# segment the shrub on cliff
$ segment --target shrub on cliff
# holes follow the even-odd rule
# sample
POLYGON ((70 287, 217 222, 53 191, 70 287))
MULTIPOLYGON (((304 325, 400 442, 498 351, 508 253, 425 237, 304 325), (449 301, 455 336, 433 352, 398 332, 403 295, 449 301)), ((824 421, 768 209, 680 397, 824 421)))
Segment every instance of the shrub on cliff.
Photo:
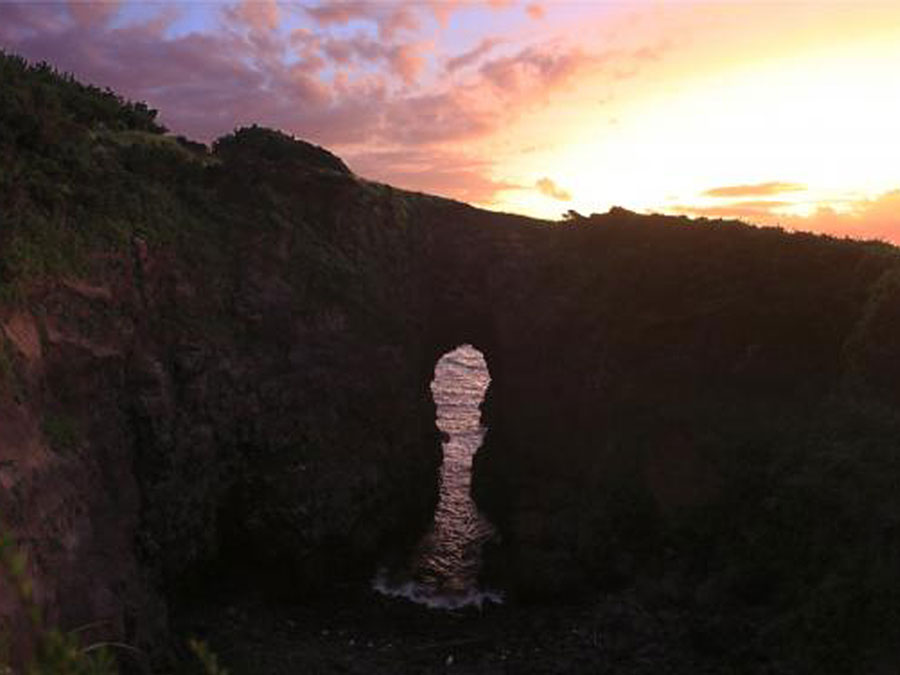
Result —
POLYGON ((81 272, 90 252, 121 248, 137 230, 162 235, 187 220, 177 199, 180 193, 196 193, 198 169, 202 166, 203 156, 162 133, 166 130, 155 121, 157 113, 145 104, 128 102, 110 91, 83 84, 45 64, 29 65, 23 58, 0 53, 0 154, 0 215, 2 222, 0 229, 0 299, 19 296, 23 282, 81 272))
MULTIPOLYGON (((117 675, 119 668, 109 649, 123 650, 137 656, 141 663, 141 672, 150 672, 145 662, 147 656, 129 645, 120 643, 98 643, 84 646, 78 638, 77 631, 66 633, 46 625, 34 596, 33 584, 26 572, 26 561, 24 555, 18 551, 9 537, 0 529, 0 588, 9 589, 14 597, 21 603, 30 622, 35 642, 32 656, 24 665, 23 675, 117 675)), ((228 670, 220 665, 217 655, 202 641, 190 638, 188 645, 204 675, 228 675, 228 670)), ((7 655, 0 649, 0 675, 16 675, 16 671, 5 662, 7 655)), ((0 630, 0 648, 8 646, 8 637, 0 630)))
POLYGON ((143 103, 128 102, 111 92, 82 84, 44 64, 30 65, 23 58, 0 53, 0 180, 0 300, 22 299, 23 288, 33 281, 83 273, 96 254, 126 250, 135 234, 146 240, 175 244, 194 257, 219 255, 235 220, 255 223, 299 221, 289 194, 277 189, 281 182, 312 171, 349 176, 348 166, 328 151, 279 132, 255 126, 239 130, 215 142, 212 154, 202 144, 164 134, 165 129, 156 122, 156 112, 143 103), (263 185, 250 196, 245 189, 248 178, 263 185), (208 245, 213 235, 218 246, 208 245))
POLYGON ((287 135, 279 131, 253 125, 238 130, 217 140, 213 145, 214 154, 225 160, 231 160, 246 164, 275 163, 282 168, 304 166, 321 170, 329 170, 349 175, 350 170, 342 160, 325 149, 287 135))
MULTIPOLYGON (((117 671, 115 662, 103 645, 83 647, 74 633, 65 633, 45 625, 41 612, 35 600, 33 585, 25 571, 26 565, 24 556, 17 551, 8 537, 0 530, 0 580, 5 582, 2 587, 9 587, 13 595, 22 605, 30 621, 35 638, 34 654, 25 666, 24 675, 114 675, 117 671)), ((13 671, 0 660, 0 675, 13 671)))
POLYGON ((35 148, 47 149, 79 130, 104 128, 117 131, 134 130, 160 134, 166 129, 156 122, 157 112, 143 103, 128 102, 110 90, 105 90, 78 82, 71 75, 60 73, 46 63, 32 65, 20 57, 6 54, 0 50, 0 79, 3 83, 0 93, 0 143, 18 143, 35 148))

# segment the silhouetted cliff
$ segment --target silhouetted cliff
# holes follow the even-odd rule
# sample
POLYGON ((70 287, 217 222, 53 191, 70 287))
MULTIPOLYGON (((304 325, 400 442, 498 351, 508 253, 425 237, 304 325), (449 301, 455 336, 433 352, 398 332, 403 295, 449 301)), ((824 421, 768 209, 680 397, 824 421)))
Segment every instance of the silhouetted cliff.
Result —
MULTIPOLYGON (((440 450, 428 382, 439 355, 466 341, 484 351, 492 375, 486 443, 476 458, 474 492, 504 536, 487 569, 522 599, 630 585, 708 620, 713 648, 740 653, 734 635, 801 665, 828 661, 837 673, 891 657, 900 598, 900 501, 897 441, 900 436, 900 258, 893 247, 750 227, 739 223, 642 216, 622 210, 561 224, 496 213, 365 181, 325 150, 255 126, 220 140, 210 150, 163 134, 150 111, 7 57, 0 59, 0 214, 0 518, 28 555, 40 602, 64 629, 92 623, 97 634, 151 647, 164 643, 169 602, 185 595, 204 572, 238 569, 302 595, 334 580, 368 575, 382 549, 416 537, 433 513, 440 450)), ((21 636, 26 624, 12 597, 0 597, 0 625, 21 636)))

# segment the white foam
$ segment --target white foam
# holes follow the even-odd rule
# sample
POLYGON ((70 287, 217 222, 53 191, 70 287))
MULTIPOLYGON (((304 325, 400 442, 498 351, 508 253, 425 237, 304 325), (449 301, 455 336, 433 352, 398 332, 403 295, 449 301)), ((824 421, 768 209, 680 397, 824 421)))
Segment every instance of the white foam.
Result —
POLYGON ((372 583, 373 589, 384 596, 406 599, 414 603, 427 606, 434 609, 452 610, 471 607, 483 608, 485 603, 496 604, 503 604, 504 596, 502 592, 488 589, 468 589, 464 591, 453 593, 438 593, 433 587, 414 581, 392 582, 386 569, 381 569, 376 575, 372 583))

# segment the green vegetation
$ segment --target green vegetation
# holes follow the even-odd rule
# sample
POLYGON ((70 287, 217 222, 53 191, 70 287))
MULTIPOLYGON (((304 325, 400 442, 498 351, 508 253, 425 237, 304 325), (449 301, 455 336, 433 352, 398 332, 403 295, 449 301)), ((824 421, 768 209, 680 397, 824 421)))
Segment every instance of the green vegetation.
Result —
POLYGON ((82 437, 82 433, 77 420, 66 414, 54 413, 47 413, 44 418, 42 428, 44 436, 51 448, 56 452, 65 453, 76 449, 82 437))
POLYGON ((191 650, 203 666, 205 675, 229 675, 228 670, 219 665, 217 656, 209 649, 205 642, 194 639, 188 641, 191 650))
POLYGON ((127 103, 115 94, 78 83, 71 76, 59 74, 46 64, 30 65, 21 58, 0 53, 0 155, 5 159, 0 166, 0 245, 4 253, 0 262, 0 300, 21 300, 27 283, 45 278, 82 273, 97 252, 121 250, 135 232, 163 238, 190 219, 179 199, 178 188, 187 173, 196 177, 208 160, 204 154, 164 135, 165 129, 155 122, 156 112, 141 103, 127 103))
MULTIPOLYGON (((116 659, 112 655, 111 648, 137 653, 145 661, 146 656, 131 646, 120 643, 100 643, 83 645, 76 631, 66 633, 46 625, 34 594, 34 586, 26 571, 27 563, 26 558, 16 547, 11 539, 0 528, 0 587, 9 587, 14 595, 21 604, 30 623, 30 630, 35 638, 34 654, 20 675, 116 675, 119 671, 116 659)), ((203 675, 228 675, 228 671, 219 664, 217 656, 201 641, 190 639, 188 645, 200 664, 203 675)), ((9 637, 0 632, 0 675, 14 675, 15 671, 5 662, 8 658, 9 637)))
MULTIPOLYGON (((26 572, 26 557, 15 548, 12 541, 0 529, 0 580, 4 577, 12 591, 22 605, 31 624, 30 628, 36 639, 33 659, 25 666, 24 675, 114 675, 117 671, 115 660, 103 646, 83 647, 75 634, 63 632, 46 626, 34 595, 34 587, 26 572)), ((0 673, 10 669, 0 661, 0 673)))
POLYGON ((245 248, 235 238, 255 229, 301 227, 306 245, 296 249, 298 274, 305 275, 310 286, 324 286, 331 296, 358 297, 348 290, 348 275, 353 276, 350 264, 327 230, 313 226, 329 214, 307 211, 285 166, 307 167, 336 176, 351 176, 343 161, 325 150, 277 132, 253 126, 218 139, 211 153, 204 145, 165 134, 165 129, 155 122, 156 112, 143 104, 126 102, 111 92, 83 85, 43 64, 32 66, 21 58, 0 53, 0 157, 0 267, 0 302, 24 302, 29 286, 44 279, 84 275, 103 255, 128 252, 136 236, 150 244, 177 247, 184 259, 222 273, 215 278, 222 284, 235 256, 245 248))
POLYGON ((5 85, 0 96, 0 118, 3 122, 1 139, 6 142, 44 149, 67 140, 71 133, 85 127, 102 127, 112 130, 135 130, 162 133, 166 130, 156 122, 157 111, 150 109, 143 103, 129 103, 111 91, 79 83, 70 75, 59 73, 46 63, 31 65, 23 58, 0 53, 0 77, 5 85))
POLYGON ((320 170, 329 170, 341 173, 349 173, 349 170, 342 160, 325 149, 294 138, 281 132, 253 125, 218 139, 213 145, 214 154, 226 161, 237 160, 245 164, 274 163, 283 171, 298 164, 320 170))

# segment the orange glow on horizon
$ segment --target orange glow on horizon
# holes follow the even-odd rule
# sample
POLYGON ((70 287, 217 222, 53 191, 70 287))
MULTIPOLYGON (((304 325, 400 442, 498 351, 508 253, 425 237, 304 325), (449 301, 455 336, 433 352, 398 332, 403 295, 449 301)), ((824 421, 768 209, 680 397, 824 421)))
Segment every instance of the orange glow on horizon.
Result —
MULTIPOLYGON (((530 185, 532 176, 547 175, 573 196, 565 204, 533 190, 513 189, 502 192, 487 206, 554 218, 569 207, 584 212, 602 212, 614 205, 647 211, 728 214, 764 224, 787 222, 803 226, 798 217, 811 216, 824 209, 847 213, 900 187, 900 168, 898 164, 900 104, 900 11, 883 4, 868 13, 854 13, 848 7, 810 18, 807 8, 795 8, 799 24, 792 29, 766 27, 768 6, 742 7, 732 15, 720 8, 719 20, 699 21, 688 45, 674 47, 657 62, 649 64, 639 76, 623 80, 612 95, 606 73, 574 85, 560 124, 560 103, 537 112, 508 135, 540 138, 545 149, 512 160, 503 178, 514 184, 530 185), (795 189, 773 194, 764 200, 709 195, 714 188, 780 182, 795 183, 795 189), (609 100, 597 102, 605 92, 609 100)), ((691 21, 675 10, 665 21, 691 21)), ((527 143, 510 141, 512 147, 527 143)))

